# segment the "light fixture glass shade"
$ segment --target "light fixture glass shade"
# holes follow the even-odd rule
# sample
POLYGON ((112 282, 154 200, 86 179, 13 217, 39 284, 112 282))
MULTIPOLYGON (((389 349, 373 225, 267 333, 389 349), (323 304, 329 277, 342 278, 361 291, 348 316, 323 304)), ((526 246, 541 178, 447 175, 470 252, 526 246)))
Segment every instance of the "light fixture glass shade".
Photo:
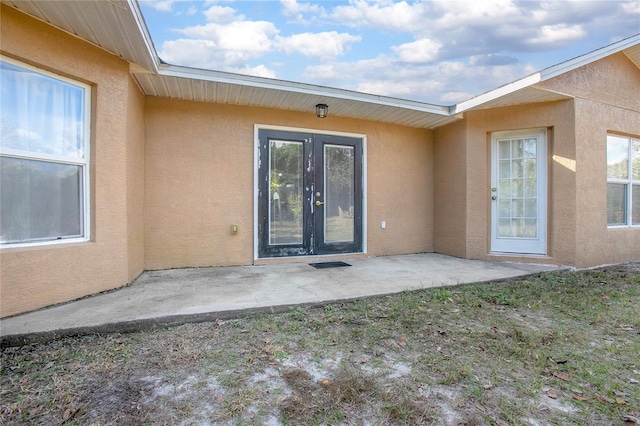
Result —
POLYGON ((328 105, 324 104, 317 104, 316 107, 316 114, 318 118, 325 118, 328 114, 328 105))

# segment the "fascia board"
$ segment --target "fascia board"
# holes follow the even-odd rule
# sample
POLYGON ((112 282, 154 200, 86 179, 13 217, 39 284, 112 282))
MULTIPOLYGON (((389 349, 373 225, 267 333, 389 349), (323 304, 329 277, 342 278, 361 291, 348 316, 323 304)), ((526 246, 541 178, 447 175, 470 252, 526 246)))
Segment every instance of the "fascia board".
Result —
POLYGON ((528 87, 541 81, 541 73, 536 73, 516 81, 503 86, 497 89, 490 91, 471 99, 460 103, 451 107, 450 111, 452 115, 458 114, 472 109, 481 105, 512 93, 524 88, 528 87))
POLYGON ((127 0, 128 5, 137 26, 139 32, 154 68, 149 70, 157 73, 160 60, 154 45, 153 40, 150 34, 137 0, 127 0))
POLYGON ((333 98, 374 104, 423 112, 445 116, 449 116, 450 112, 448 107, 407 100, 368 94, 347 90, 287 81, 215 71, 172 65, 159 64, 158 75, 199 80, 275 90, 311 95, 328 98, 333 98))
POLYGON ((545 69, 540 72, 542 81, 550 79, 606 57, 624 50, 637 44, 640 43, 640 33, 615 43, 580 56, 545 69))
POLYGON ((547 68, 536 73, 466 101, 460 103, 451 107, 451 114, 458 114, 480 106, 485 103, 535 84, 555 77, 568 72, 626 49, 640 43, 640 34, 635 35, 578 57, 547 68))

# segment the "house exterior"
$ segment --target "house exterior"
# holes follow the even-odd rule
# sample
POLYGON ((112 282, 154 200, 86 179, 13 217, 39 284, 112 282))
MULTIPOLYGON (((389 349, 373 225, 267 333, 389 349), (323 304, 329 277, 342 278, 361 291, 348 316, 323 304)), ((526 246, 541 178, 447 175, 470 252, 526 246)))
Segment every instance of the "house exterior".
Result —
POLYGON ((191 267, 244 265, 431 252, 473 259, 508 260, 588 267, 640 259, 640 34, 577 58, 454 106, 439 106, 330 88, 168 65, 159 61, 135 0, 96 2, 1 1, 2 106, 0 269, 2 318, 127 285, 145 270, 191 267), (329 105, 329 116, 316 118, 317 104, 329 105))

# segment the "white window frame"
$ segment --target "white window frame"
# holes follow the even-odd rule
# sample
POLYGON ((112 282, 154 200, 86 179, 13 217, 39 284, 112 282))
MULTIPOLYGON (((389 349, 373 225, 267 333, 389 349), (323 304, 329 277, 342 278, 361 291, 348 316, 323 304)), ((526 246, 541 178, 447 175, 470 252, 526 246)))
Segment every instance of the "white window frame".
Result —
POLYGON ((625 195, 626 223, 624 224, 611 224, 607 223, 607 228, 640 228, 640 224, 633 224, 632 210, 633 206, 633 185, 640 185, 640 180, 633 180, 633 156, 632 147, 634 141, 639 142, 639 139, 634 137, 611 133, 607 133, 607 145, 609 137, 610 136, 623 139, 627 139, 628 171, 628 178, 623 179, 617 178, 611 178, 607 176, 607 184, 611 183, 618 184, 623 184, 627 186, 625 195))
POLYGON ((91 135, 91 87, 87 84, 35 67, 5 56, 0 55, 0 61, 8 63, 27 70, 83 89, 84 99, 83 111, 84 115, 83 132, 84 136, 83 145, 83 157, 76 157, 55 155, 26 151, 0 147, 0 156, 9 158, 24 159, 78 166, 82 167, 81 203, 82 225, 82 235, 78 237, 61 237, 5 243, 0 243, 0 250, 17 247, 28 247, 76 243, 89 241, 91 237, 90 202, 90 157, 91 135))

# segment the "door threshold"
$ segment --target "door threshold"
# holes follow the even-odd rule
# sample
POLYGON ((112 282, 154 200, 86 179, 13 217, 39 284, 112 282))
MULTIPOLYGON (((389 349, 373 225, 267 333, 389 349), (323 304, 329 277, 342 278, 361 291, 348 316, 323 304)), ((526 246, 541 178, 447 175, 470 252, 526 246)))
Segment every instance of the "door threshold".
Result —
POLYGON ((550 257, 546 254, 532 253, 520 253, 508 252, 492 251, 488 254, 494 256, 503 256, 524 257, 550 257))
POLYGON ((360 259, 370 257, 365 253, 360 252, 358 253, 330 254, 331 255, 314 255, 298 256, 282 257, 262 258, 254 259, 253 264, 257 266, 277 264, 298 263, 315 263, 333 261, 339 261, 351 259, 360 259))
POLYGON ((518 253, 496 252, 491 252, 487 255, 486 260, 496 260, 503 261, 520 262, 529 263, 552 264, 556 264, 555 258, 545 254, 528 254, 518 253))

